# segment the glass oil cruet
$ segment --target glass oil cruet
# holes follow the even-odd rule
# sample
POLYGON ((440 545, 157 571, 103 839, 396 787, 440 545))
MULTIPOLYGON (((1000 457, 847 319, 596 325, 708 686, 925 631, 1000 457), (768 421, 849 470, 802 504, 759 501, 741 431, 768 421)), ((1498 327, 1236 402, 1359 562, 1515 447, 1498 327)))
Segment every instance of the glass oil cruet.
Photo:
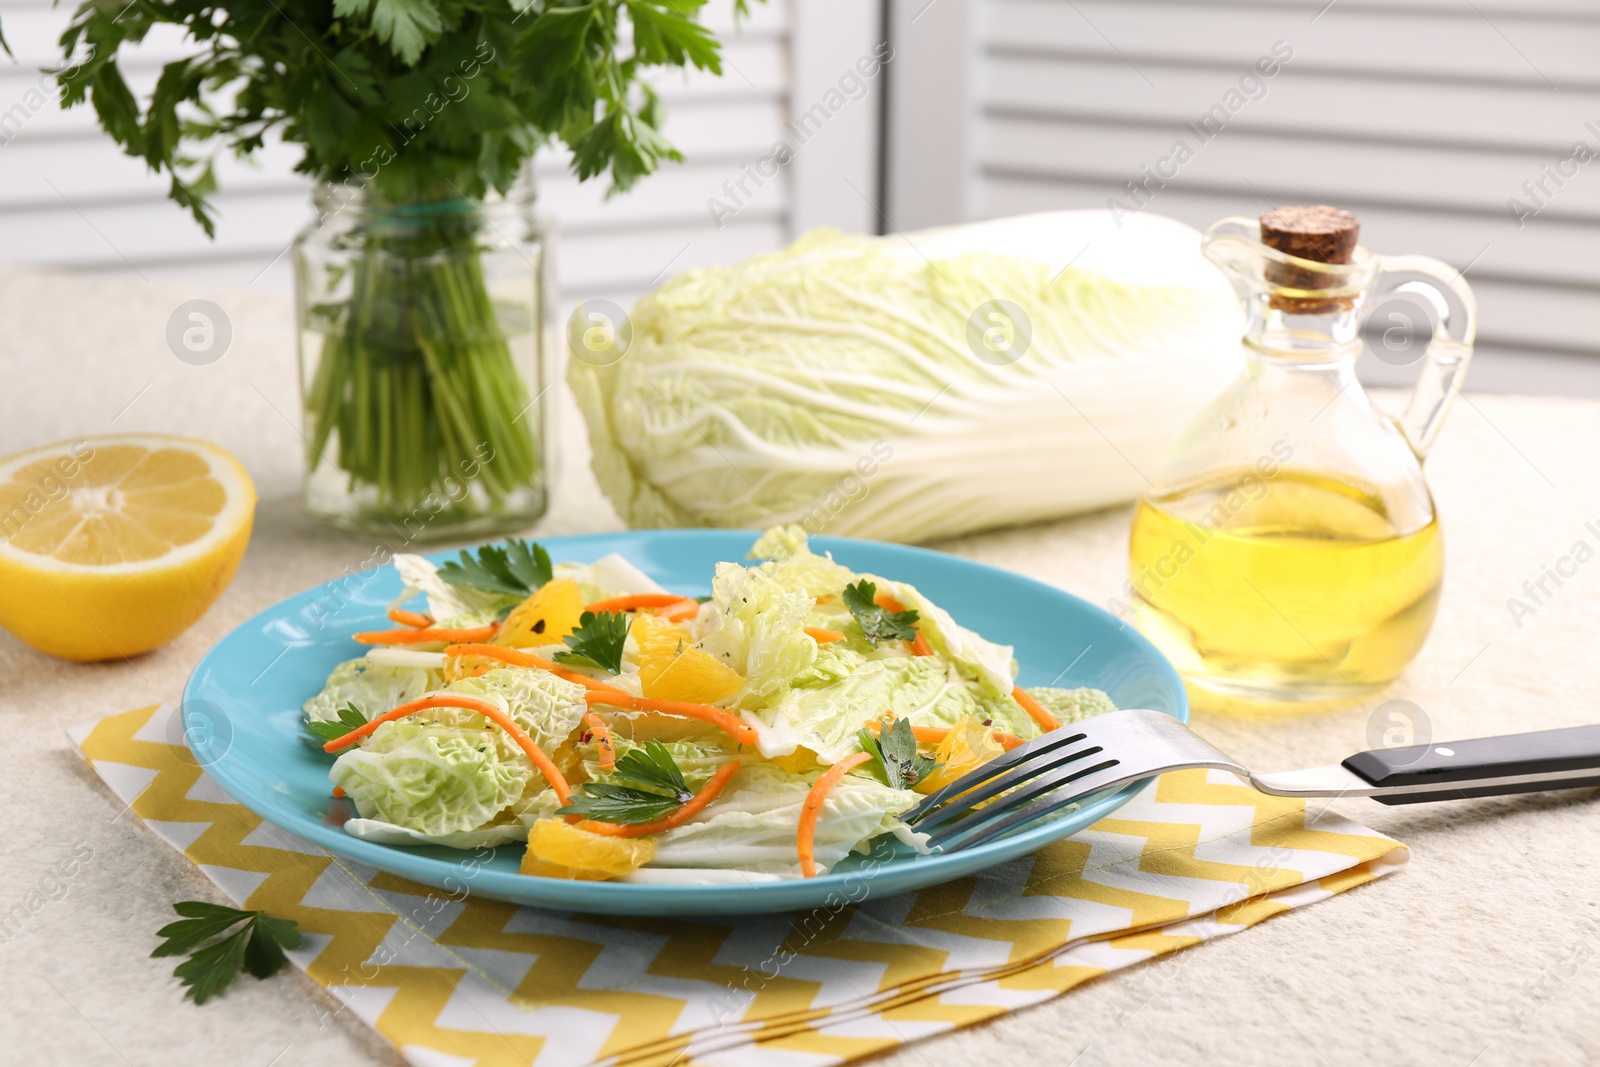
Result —
POLYGON ((1198 699, 1214 706, 1334 702, 1371 692, 1394 680, 1421 649, 1435 618, 1443 572, 1443 544, 1422 465, 1467 369, 1475 334, 1475 300, 1458 270, 1429 257, 1376 255, 1357 245, 1359 219, 1332 207, 1284 207, 1253 220, 1236 216, 1218 221, 1203 235, 1203 253, 1227 275, 1246 313, 1244 374, 1181 432, 1151 475, 1152 485, 1138 505, 1131 534, 1128 588, 1138 627, 1172 660, 1198 699), (1382 413, 1357 382, 1354 365, 1363 348, 1362 327, 1372 309, 1398 297, 1420 302, 1434 323, 1418 382, 1401 416, 1382 413))

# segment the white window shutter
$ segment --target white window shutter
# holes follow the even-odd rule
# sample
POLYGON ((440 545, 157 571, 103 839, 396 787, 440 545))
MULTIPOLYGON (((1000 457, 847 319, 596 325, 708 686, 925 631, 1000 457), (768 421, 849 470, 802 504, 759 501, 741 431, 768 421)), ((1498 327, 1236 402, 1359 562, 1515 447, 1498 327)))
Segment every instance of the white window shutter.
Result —
MULTIPOLYGON (((1254 215, 1276 203, 1332 203, 1363 217, 1363 243, 1380 252, 1429 254, 1465 270, 1480 302, 1480 360, 1469 375, 1469 388, 1600 393, 1600 162, 1562 162, 1600 151, 1600 10, 1584 0, 1423 0, 1402 6, 1365 0, 939 0, 893 0, 897 58, 890 145, 890 215, 901 228, 1062 208, 1104 207, 1132 181, 1146 183, 1145 209, 1201 227, 1226 214, 1254 215), (1163 186, 1147 178, 1181 139, 1194 153, 1163 186), (1293 52, 1273 77, 1240 84, 1240 78, 1275 47, 1293 52), (1197 121, 1225 100, 1241 101, 1214 137, 1199 136, 1197 121), (966 115, 964 133, 942 129, 935 113, 919 114, 924 86, 946 116, 966 115), (944 49, 917 64, 900 44, 921 36, 944 49), (1513 200, 1542 209, 1517 220, 1513 200), (946 98, 965 85, 966 105, 946 98)), ((1367 376, 1394 381, 1395 371, 1373 361, 1367 376)))
MULTIPOLYGON (((657 80, 668 113, 667 134, 687 158, 642 181, 630 193, 606 199, 604 179, 581 184, 569 174, 564 153, 552 150, 535 161, 541 210, 556 220, 557 274, 562 306, 595 295, 627 303, 679 270, 737 260, 782 246, 801 228, 821 224, 871 231, 876 209, 855 196, 841 178, 877 201, 877 107, 883 77, 875 78, 863 99, 849 100, 779 174, 720 225, 707 203, 787 136, 793 106, 814 104, 880 37, 876 5, 853 0, 775 0, 751 6, 751 15, 736 31, 731 0, 714 0, 706 17, 725 45, 723 75, 665 72, 657 80)), ((308 181, 292 172, 298 148, 270 144, 256 167, 228 159, 221 165, 217 239, 211 241, 166 195, 167 181, 119 152, 84 106, 63 112, 54 104, 54 86, 37 71, 56 62, 56 41, 71 15, 72 5, 51 6, 49 0, 5 0, 0 19, 19 62, 0 62, 0 263, 114 272, 285 291, 292 283, 283 247, 310 216, 308 181)), ((163 62, 187 52, 181 42, 154 35, 123 67, 134 92, 149 92, 163 62)))

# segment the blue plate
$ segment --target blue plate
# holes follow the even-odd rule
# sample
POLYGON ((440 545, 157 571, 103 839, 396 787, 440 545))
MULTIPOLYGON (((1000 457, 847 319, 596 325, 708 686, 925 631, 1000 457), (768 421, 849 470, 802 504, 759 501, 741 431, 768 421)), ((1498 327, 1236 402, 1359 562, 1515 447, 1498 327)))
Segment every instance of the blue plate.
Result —
MULTIPOLYGON (((448 891, 549 908, 628 915, 695 915, 781 912, 914 890, 964 876, 1037 850, 1094 823, 1130 799, 1138 784, 1096 799, 1045 825, 951 855, 918 856, 891 839, 866 856, 851 856, 826 876, 749 885, 668 886, 565 881, 519 875, 520 846, 465 852, 436 847, 396 847, 355 839, 339 827, 354 812, 348 802, 330 799, 329 760, 302 741, 300 705, 320 689, 332 666, 366 651, 349 636, 356 631, 386 628, 385 607, 402 587, 392 566, 349 575, 284 601, 236 628, 202 659, 184 691, 183 730, 197 761, 228 794, 267 820, 348 859, 448 891)), ((925 549, 821 536, 812 543, 850 568, 913 583, 960 622, 990 639, 1015 645, 1023 685, 1093 686, 1107 691, 1118 706, 1157 709, 1187 722, 1188 704, 1178 675, 1156 649, 1132 628, 1079 598, 1015 574, 925 549)), ((625 556, 670 590, 692 595, 707 594, 716 562, 743 559, 757 534, 743 531, 671 530, 555 537, 542 540, 554 559, 590 562, 613 551, 625 556)))

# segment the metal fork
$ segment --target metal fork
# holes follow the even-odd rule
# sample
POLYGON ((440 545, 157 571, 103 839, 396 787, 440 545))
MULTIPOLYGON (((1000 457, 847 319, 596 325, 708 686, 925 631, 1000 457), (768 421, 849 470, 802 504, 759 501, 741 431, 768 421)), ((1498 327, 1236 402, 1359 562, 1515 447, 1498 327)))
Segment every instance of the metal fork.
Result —
POLYGON ((1600 724, 1537 732, 1361 752, 1334 766, 1256 775, 1165 713, 1135 709, 1112 712, 1062 727, 1029 741, 934 792, 903 818, 915 830, 929 835, 928 846, 948 854, 1021 829, 1089 796, 1179 769, 1214 768, 1232 772, 1266 794, 1291 797, 1370 797, 1388 805, 1600 785, 1600 724))

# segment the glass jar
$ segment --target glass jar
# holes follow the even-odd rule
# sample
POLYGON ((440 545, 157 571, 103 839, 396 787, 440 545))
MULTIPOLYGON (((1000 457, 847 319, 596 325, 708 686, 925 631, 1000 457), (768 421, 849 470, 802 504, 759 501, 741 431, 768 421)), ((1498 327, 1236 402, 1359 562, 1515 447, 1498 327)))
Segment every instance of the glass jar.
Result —
POLYGON ((307 513, 332 525, 409 543, 480 537, 527 527, 545 513, 549 480, 547 314, 551 292, 546 236, 533 211, 534 185, 527 179, 507 196, 477 200, 455 196, 395 203, 352 184, 324 183, 312 194, 317 217, 292 243, 306 455, 303 502, 307 513))
POLYGON ((1204 236, 1203 252, 1227 275, 1247 314, 1244 373, 1181 432, 1152 474, 1131 529, 1129 589, 1138 626, 1176 666, 1197 698, 1214 708, 1254 703, 1331 703, 1371 693, 1394 680, 1420 650, 1434 621, 1443 574, 1443 541, 1422 466, 1465 373, 1475 335, 1474 298, 1458 270, 1421 256, 1380 256, 1356 246, 1347 263, 1329 263, 1298 257, 1265 244, 1257 220, 1230 217, 1213 225, 1204 236), (1417 386, 1404 413, 1394 418, 1376 406, 1355 377, 1363 324, 1373 308, 1398 295, 1422 301, 1434 323, 1417 386))

